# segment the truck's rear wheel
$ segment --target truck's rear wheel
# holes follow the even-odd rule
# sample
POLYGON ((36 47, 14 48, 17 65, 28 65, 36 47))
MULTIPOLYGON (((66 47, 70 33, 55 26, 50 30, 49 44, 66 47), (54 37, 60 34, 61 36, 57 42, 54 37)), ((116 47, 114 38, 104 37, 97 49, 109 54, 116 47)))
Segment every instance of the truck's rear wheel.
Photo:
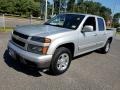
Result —
POLYGON ((108 40, 103 48, 100 49, 101 53, 105 54, 109 52, 111 43, 110 40, 108 40))
POLYGON ((53 57, 52 60, 50 68, 50 72, 52 72, 52 74, 57 75, 64 73, 66 70, 67 72, 67 68, 68 69, 71 62, 71 54, 70 50, 64 47, 59 47, 61 48, 58 48, 55 52, 53 57))

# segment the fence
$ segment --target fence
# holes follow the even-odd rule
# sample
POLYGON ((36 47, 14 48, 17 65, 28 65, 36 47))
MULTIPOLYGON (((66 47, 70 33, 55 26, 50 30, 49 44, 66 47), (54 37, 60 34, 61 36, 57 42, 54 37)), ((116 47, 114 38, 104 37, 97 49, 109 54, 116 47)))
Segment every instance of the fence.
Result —
POLYGON ((16 27, 17 25, 22 26, 22 25, 35 24, 39 24, 45 22, 42 20, 38 19, 31 16, 30 18, 23 18, 16 16, 13 17, 13 16, 0 15, 0 27, 6 28, 7 27, 16 27))

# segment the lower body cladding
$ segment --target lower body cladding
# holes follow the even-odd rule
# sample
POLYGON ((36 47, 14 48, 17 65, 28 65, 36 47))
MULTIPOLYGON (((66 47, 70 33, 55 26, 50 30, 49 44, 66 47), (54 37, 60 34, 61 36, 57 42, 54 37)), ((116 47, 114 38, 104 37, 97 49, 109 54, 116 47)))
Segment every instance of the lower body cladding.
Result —
POLYGON ((17 60, 19 60, 23 63, 26 64, 30 65, 28 64, 36 66, 37 67, 42 69, 49 68, 52 57, 52 55, 40 55, 29 52, 22 49, 13 44, 14 43, 9 42, 8 44, 8 48, 10 56, 17 60))

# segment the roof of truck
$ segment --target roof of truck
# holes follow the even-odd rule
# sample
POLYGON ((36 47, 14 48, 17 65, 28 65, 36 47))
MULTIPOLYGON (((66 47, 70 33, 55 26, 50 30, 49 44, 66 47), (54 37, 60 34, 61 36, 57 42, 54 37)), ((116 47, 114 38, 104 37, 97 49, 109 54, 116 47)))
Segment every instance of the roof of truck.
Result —
POLYGON ((62 13, 65 14, 75 14, 80 15, 91 16, 96 17, 103 18, 103 17, 95 15, 89 14, 77 13, 62 13))

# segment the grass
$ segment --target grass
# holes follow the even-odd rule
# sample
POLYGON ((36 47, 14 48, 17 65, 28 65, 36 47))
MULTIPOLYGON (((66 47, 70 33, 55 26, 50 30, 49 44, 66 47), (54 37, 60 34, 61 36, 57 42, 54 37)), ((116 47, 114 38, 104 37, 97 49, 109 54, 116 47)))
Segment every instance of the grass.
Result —
POLYGON ((13 30, 13 28, 11 27, 5 27, 7 28, 0 27, 0 32, 9 32, 13 30))

